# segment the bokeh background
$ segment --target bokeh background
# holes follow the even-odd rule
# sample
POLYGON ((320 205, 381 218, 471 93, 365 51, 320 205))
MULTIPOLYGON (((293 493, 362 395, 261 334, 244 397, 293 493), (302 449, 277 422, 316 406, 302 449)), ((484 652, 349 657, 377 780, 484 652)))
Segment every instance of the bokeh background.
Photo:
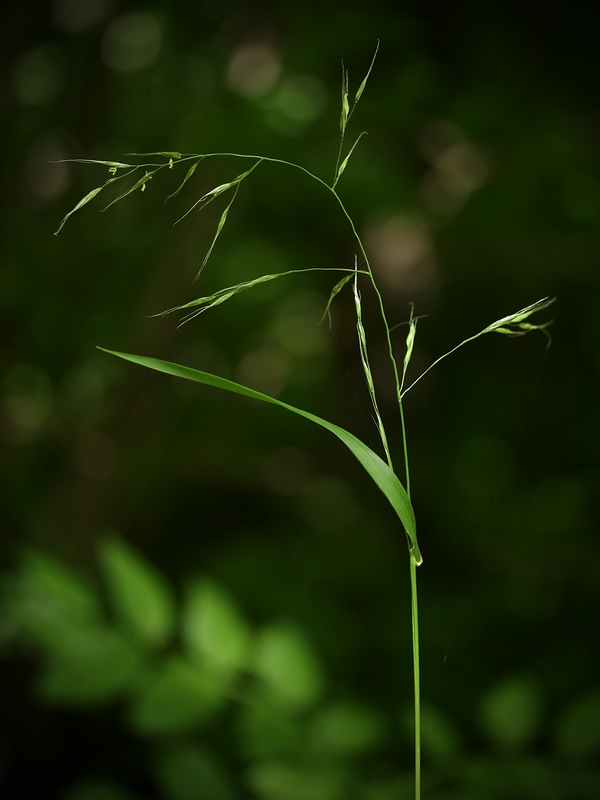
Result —
MULTIPOLYGON (((7 800, 31 796, 69 800, 402 800, 412 793, 412 685, 406 540, 385 501, 336 439, 289 414, 117 362, 95 350, 96 345, 162 357, 239 380, 340 423, 377 448, 368 395, 363 388, 350 295, 337 298, 330 327, 319 322, 335 277, 312 272, 259 287, 178 329, 176 317, 151 318, 158 311, 257 275, 311 266, 352 266, 355 247, 347 225, 325 194, 294 171, 264 166, 244 183, 204 274, 193 283, 226 200, 173 224, 203 193, 242 171, 232 159, 206 160, 176 197, 164 203, 184 174, 168 171, 102 214, 99 198, 72 216, 58 237, 52 236, 66 212, 108 176, 106 167, 61 162, 73 158, 122 160, 125 153, 154 151, 259 153, 298 162, 330 181, 338 145, 342 58, 355 91, 381 39, 377 62, 351 124, 349 139, 367 130, 338 186, 371 255, 393 325, 407 321, 413 301, 419 320, 413 372, 494 320, 546 295, 556 296, 551 347, 542 333, 518 339, 487 335, 438 367, 406 397, 413 494, 425 563, 420 569, 423 706, 424 797, 440 800, 597 798, 600 791, 598 383, 600 327, 597 48, 592 3, 557 7, 507 2, 359 4, 77 0, 32 1, 2 10, 2 293, 1 381, 2 497, 0 794, 7 800)), ((382 332, 366 291, 365 314, 383 411, 398 458, 401 441, 382 332)), ((406 327, 393 332, 400 355, 406 327)))

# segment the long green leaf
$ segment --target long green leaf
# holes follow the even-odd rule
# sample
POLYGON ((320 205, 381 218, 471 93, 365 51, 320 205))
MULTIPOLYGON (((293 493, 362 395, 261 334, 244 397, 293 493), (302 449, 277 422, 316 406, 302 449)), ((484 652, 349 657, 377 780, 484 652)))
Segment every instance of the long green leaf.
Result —
POLYGON ((279 406, 311 421, 332 433, 345 444, 362 465, 386 497, 396 512, 405 529, 408 538, 409 548, 417 564, 422 564, 422 557, 417 543, 415 515, 409 498, 399 479, 390 467, 373 451, 358 438, 344 429, 316 415, 240 384, 215 375, 163 360, 108 350, 99 348, 105 352, 130 362, 164 373, 279 406))

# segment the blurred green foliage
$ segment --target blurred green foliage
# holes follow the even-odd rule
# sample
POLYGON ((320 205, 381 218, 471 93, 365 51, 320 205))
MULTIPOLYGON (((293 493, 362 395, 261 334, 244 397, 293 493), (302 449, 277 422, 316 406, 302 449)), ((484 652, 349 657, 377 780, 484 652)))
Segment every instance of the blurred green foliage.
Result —
MULTIPOLYGON (((129 547, 113 538, 100 541, 101 580, 86 584, 62 563, 34 551, 28 553, 13 576, 4 580, 5 640, 16 642, 39 661, 40 670, 33 684, 38 699, 52 709, 69 707, 78 711, 77 729, 99 707, 110 704, 113 725, 143 745, 132 784, 153 786, 152 795, 180 800, 197 797, 238 798, 250 791, 255 797, 327 800, 343 797, 392 798, 398 790, 398 775, 392 775, 393 756, 388 739, 409 742, 408 707, 400 718, 395 702, 379 705, 345 695, 342 687, 337 688, 308 636, 292 623, 251 624, 223 585, 198 577, 179 603, 157 573, 129 547), (148 636, 148 611, 161 609, 161 637, 148 636)), ((597 729, 598 695, 577 699, 555 723, 556 736, 552 742, 545 731, 545 699, 532 671, 494 680, 478 702, 479 732, 494 756, 468 756, 459 726, 441 708, 426 703, 423 713, 424 748, 428 763, 427 783, 437 796, 450 797, 457 791, 501 798, 524 791, 534 797, 568 797, 557 785, 570 765, 582 796, 592 796, 596 778, 580 768, 600 751, 597 729), (547 761, 526 754, 541 740, 549 747, 547 761), (496 772, 500 764, 509 771, 498 785, 496 772)), ((101 782, 86 777, 64 786, 65 798, 113 798, 147 796, 125 793, 129 786, 112 764, 110 732, 108 740, 100 745, 105 758, 101 782)), ((410 784, 410 770, 405 766, 399 771, 410 784)), ((70 778, 79 774, 74 762, 70 778)))
MULTIPOLYGON (((425 796, 441 800, 520 797, 595 800, 599 793, 600 709, 597 665, 599 444, 598 408, 600 205, 594 27, 589 6, 576 2, 560 12, 508 3, 324 5, 223 2, 155 3, 58 0, 9 6, 3 13, 2 164, 1 418, 2 552, 0 794, 77 800, 185 800, 254 797, 269 800, 391 800, 411 794, 411 679, 406 548, 393 517, 334 440, 277 412, 122 366, 95 352, 95 344, 163 357, 249 383, 339 423, 376 447, 368 396, 363 392, 350 303, 335 303, 332 332, 319 323, 331 282, 312 274, 256 288, 184 327, 148 315, 262 273, 353 262, 353 246, 343 221, 301 178, 266 169, 246 183, 201 281, 191 286, 223 208, 173 224, 203 192, 238 173, 225 161, 204 166, 168 204, 152 184, 101 214, 93 202, 72 217, 58 239, 52 236, 65 212, 107 176, 95 167, 54 163, 65 158, 121 159, 130 151, 247 151, 293 159, 331 180, 337 148, 341 58, 357 82, 381 38, 380 55, 352 125, 367 130, 338 186, 372 253, 393 323, 407 320, 409 300, 422 315, 413 356, 416 371, 491 320, 549 293, 558 297, 550 351, 543 338, 512 342, 487 338, 436 369, 407 396, 414 498, 425 565, 420 569, 425 796)), ((373 368, 382 363, 373 331, 373 368)), ((394 409, 391 390, 381 412, 394 409)))

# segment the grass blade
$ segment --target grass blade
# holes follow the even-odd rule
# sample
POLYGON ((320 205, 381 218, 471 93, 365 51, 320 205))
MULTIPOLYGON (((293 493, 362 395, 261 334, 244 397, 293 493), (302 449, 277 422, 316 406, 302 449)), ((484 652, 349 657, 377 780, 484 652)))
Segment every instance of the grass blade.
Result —
POLYGON ((310 421, 331 432, 350 450, 386 497, 399 518, 406 532, 410 552, 416 563, 421 565, 422 557, 417 543, 415 515, 409 497, 397 476, 389 466, 372 450, 359 439, 344 429, 316 415, 240 384, 215 375, 163 360, 98 348, 105 352, 125 360, 156 371, 220 389, 281 407, 310 421))

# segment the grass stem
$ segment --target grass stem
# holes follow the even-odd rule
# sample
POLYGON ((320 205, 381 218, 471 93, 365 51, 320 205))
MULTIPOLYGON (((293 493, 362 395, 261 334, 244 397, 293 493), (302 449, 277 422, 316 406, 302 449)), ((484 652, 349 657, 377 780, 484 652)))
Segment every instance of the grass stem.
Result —
POLYGON ((411 551, 410 556, 411 615, 412 627, 413 667, 414 689, 414 746, 415 768, 415 790, 414 794, 415 800, 420 800, 421 792, 421 715, 420 692, 419 635, 418 601, 417 586, 417 563, 411 551))

